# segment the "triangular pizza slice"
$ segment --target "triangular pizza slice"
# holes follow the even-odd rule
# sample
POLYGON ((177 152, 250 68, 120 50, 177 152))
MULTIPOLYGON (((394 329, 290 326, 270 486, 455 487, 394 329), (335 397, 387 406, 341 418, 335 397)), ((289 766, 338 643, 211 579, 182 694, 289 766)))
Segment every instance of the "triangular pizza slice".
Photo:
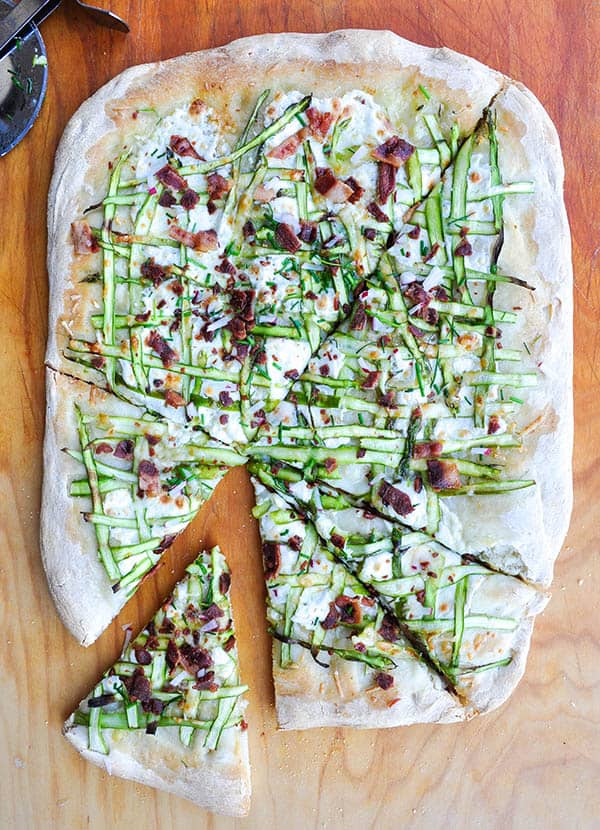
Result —
POLYGON ((48 425, 45 448, 45 484, 42 517, 42 550, 50 587, 64 623, 85 646, 94 641, 133 594, 175 538, 190 523, 230 467, 244 463, 244 457, 213 440, 202 431, 161 418, 86 383, 48 371, 48 425), (55 527, 64 527, 64 535, 55 534, 55 527))
POLYGON ((373 595, 331 552, 319 536, 314 523, 292 507, 280 492, 265 487, 259 476, 253 476, 257 504, 253 514, 259 519, 267 590, 267 616, 273 638, 273 671, 278 722, 283 729, 296 729, 336 725, 369 728, 394 726, 419 722, 449 722, 464 719, 470 713, 448 689, 446 681, 418 651, 407 627, 400 626, 373 595))
MULTIPOLYGON (((515 577, 495 571, 474 556, 462 556, 426 533, 390 520, 324 484, 307 484, 294 469, 276 465, 253 468, 256 475, 279 494, 287 504, 312 520, 322 546, 351 571, 371 597, 376 597, 400 625, 411 632, 438 671, 444 675, 468 708, 481 713, 493 709, 506 699, 523 673, 535 615, 543 610, 548 600, 547 594, 515 577)), ((341 609, 336 621, 342 620, 341 609)))
POLYGON ((244 815, 249 809, 250 781, 244 695, 248 687, 241 684, 237 650, 229 594, 231 577, 223 553, 216 547, 210 552, 202 552, 144 630, 126 646, 120 658, 104 675, 65 723, 64 734, 83 756, 112 774, 174 793, 212 811, 232 815, 244 815))

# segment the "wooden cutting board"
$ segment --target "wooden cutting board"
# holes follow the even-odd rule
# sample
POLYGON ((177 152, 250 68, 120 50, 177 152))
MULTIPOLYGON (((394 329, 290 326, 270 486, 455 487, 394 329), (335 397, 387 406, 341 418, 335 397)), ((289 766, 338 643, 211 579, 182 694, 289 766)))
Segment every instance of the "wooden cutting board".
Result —
POLYGON ((50 67, 48 95, 38 122, 21 145, 0 162, 0 372, 4 387, 0 424, 0 621, 2 649, 0 697, 0 826, 10 828, 258 828, 435 828, 590 828, 600 823, 600 643, 598 613, 600 526, 600 417, 596 414, 600 395, 600 105, 600 5, 592 0, 432 1, 358 0, 297 0, 293 3, 246 0, 241 2, 114 0, 112 7, 131 23, 131 35, 124 36, 99 28, 68 3, 43 25, 50 67), (62 627, 47 591, 38 546, 44 394, 43 362, 47 307, 45 204, 55 146, 68 119, 84 99, 124 67, 224 43, 239 36, 272 31, 317 31, 359 26, 390 28, 419 43, 450 46, 525 82, 545 104, 561 133, 567 170, 567 201, 573 233, 576 313, 576 393, 575 508, 570 535, 557 566, 553 600, 537 624, 526 676, 511 700, 495 713, 464 725, 414 727, 384 731, 319 730, 279 734, 275 727, 256 523, 251 517, 252 495, 245 471, 230 472, 213 499, 168 554, 161 569, 92 648, 82 649, 62 627), (251 816, 240 823, 211 816, 181 800, 108 776, 79 758, 59 734, 63 720, 121 649, 124 622, 140 628, 200 546, 219 541, 231 557, 243 672, 251 688, 249 714, 254 793, 251 816))

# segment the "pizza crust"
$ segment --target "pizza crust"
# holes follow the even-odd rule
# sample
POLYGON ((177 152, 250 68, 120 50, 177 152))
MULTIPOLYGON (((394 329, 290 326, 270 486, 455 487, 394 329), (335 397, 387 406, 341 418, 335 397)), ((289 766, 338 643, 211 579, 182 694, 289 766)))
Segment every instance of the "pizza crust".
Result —
POLYGON ((535 293, 505 283, 495 292, 499 308, 522 307, 522 323, 514 333, 509 326, 503 327, 503 345, 523 349, 523 343, 530 344, 531 365, 538 374, 538 387, 526 390, 525 403, 518 416, 520 429, 524 434, 522 452, 509 454, 506 476, 536 480, 537 486, 513 494, 447 499, 446 504, 461 520, 465 551, 477 552, 495 567, 547 587, 552 579, 554 562, 559 553, 568 529, 573 502, 572 471, 573 422, 573 336, 572 273, 570 234, 563 197, 564 170, 557 131, 539 101, 524 86, 510 81, 494 102, 499 124, 510 129, 498 130, 500 163, 505 181, 534 180, 535 193, 505 200, 505 240, 499 262, 500 271, 520 277, 535 287, 535 293))
POLYGON ((41 512, 41 552, 50 590, 60 617, 65 625, 81 644, 87 646, 94 642, 126 603, 123 593, 113 593, 106 573, 99 559, 95 532, 92 525, 84 521, 81 512, 89 506, 86 500, 69 496, 69 483, 81 476, 81 465, 63 451, 64 447, 76 448, 78 443, 74 404, 86 409, 99 404, 109 413, 139 417, 140 410, 88 384, 47 369, 46 374, 47 403, 44 448, 44 471, 41 512))
POLYGON ((381 728, 423 723, 450 723, 469 720, 477 715, 486 714, 496 709, 510 697, 524 673, 532 636, 535 616, 543 610, 549 599, 548 594, 523 587, 523 618, 514 634, 510 652, 512 660, 508 665, 467 676, 471 679, 462 686, 468 697, 460 699, 443 688, 442 683, 420 662, 401 660, 396 668, 388 671, 394 678, 394 685, 386 692, 364 678, 373 672, 361 664, 348 662, 333 655, 326 658, 330 663, 329 669, 319 666, 305 649, 297 649, 294 655, 295 667, 284 669, 280 668, 280 642, 273 640, 273 671, 278 725, 281 729, 300 730, 314 727, 335 726, 363 728, 381 728))
POLYGON ((235 735, 225 736, 216 752, 205 752, 201 746, 201 736, 197 736, 195 747, 191 751, 179 741, 177 727, 163 727, 152 737, 141 731, 111 730, 110 755, 105 755, 88 749, 87 728, 74 724, 71 716, 64 725, 63 734, 84 758, 105 770, 108 774, 132 780, 186 798, 201 807, 223 815, 244 816, 249 812, 251 790, 247 732, 236 728, 235 735))

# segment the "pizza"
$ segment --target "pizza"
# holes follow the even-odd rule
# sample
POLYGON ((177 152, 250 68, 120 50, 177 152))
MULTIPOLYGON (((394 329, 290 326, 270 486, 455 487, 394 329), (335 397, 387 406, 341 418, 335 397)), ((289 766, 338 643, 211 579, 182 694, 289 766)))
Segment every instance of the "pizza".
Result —
MULTIPOLYGON (((342 31, 323 35, 275 35, 243 39, 221 48, 127 70, 85 103, 69 123, 59 148, 49 199, 50 302, 42 550, 51 590, 64 623, 83 645, 91 645, 157 565, 177 534, 186 528, 230 467, 246 465, 255 490, 267 595, 266 622, 273 639, 273 674, 279 726, 292 730, 327 725, 370 727, 465 720, 504 703, 523 674, 535 618, 548 602, 554 562, 568 528, 572 498, 572 281, 569 234, 562 194, 563 168, 557 134, 542 106, 525 87, 457 52, 420 47, 388 32, 342 31)), ((204 800, 204 784, 194 776, 179 784, 157 772, 174 743, 204 777, 220 748, 195 739, 177 744, 175 724, 158 719, 162 743, 140 732, 150 715, 128 722, 128 676, 115 669, 97 687, 90 701, 126 689, 107 705, 82 705, 71 722, 85 755, 108 767, 120 744, 129 759, 120 773, 204 800), (94 710, 126 731, 89 729, 94 710)), ((237 735, 241 705, 232 698, 226 735, 237 735)), ((171 705, 177 712, 187 691, 178 688, 171 705)), ((223 723, 213 711, 209 735, 223 723)))
POLYGON ((126 645, 119 659, 104 675, 65 723, 64 734, 82 755, 109 772, 189 798, 202 807, 233 815, 243 815, 247 812, 250 794, 250 776, 244 694, 248 687, 240 683, 238 658, 229 595, 231 575, 222 552, 216 547, 209 552, 200 553, 168 599, 141 633, 126 645))

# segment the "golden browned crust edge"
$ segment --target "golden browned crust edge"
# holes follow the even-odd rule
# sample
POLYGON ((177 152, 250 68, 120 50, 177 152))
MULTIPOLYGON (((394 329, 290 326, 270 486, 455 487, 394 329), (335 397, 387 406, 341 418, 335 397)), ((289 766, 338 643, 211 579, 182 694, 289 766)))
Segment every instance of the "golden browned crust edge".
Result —
POLYGON ((238 730, 235 748, 224 759, 222 750, 204 756, 200 750, 191 752, 175 739, 166 747, 164 742, 157 742, 156 738, 135 732, 120 734, 118 744, 111 747, 110 755, 105 755, 91 751, 87 748, 87 729, 74 725, 71 716, 64 725, 63 734, 84 758, 112 775, 138 782, 190 800, 198 806, 219 814, 240 817, 249 813, 251 789, 247 731, 238 730), (191 767, 190 756, 197 765, 191 767))

